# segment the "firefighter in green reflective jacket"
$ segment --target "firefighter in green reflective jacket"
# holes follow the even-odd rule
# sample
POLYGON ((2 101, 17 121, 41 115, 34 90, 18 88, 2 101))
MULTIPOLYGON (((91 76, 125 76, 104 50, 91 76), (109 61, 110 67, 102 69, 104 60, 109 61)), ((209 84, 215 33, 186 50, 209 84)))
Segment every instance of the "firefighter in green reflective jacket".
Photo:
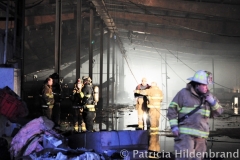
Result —
POLYGON ((215 117, 222 114, 223 110, 222 106, 218 102, 217 98, 215 97, 209 92, 208 85, 213 83, 212 75, 209 71, 200 70, 195 73, 193 77, 187 79, 191 81, 187 85, 187 87, 179 91, 173 99, 169 106, 167 116, 169 120, 172 132, 176 136, 174 140, 175 142, 174 146, 175 152, 176 160, 188 160, 192 159, 197 160, 202 160, 207 149, 206 142, 206 138, 208 138, 209 132, 209 122, 210 115, 215 117), (198 106, 202 106, 197 111, 190 115, 186 116, 188 114, 198 106), (180 118, 187 116, 184 120, 180 121, 180 118))

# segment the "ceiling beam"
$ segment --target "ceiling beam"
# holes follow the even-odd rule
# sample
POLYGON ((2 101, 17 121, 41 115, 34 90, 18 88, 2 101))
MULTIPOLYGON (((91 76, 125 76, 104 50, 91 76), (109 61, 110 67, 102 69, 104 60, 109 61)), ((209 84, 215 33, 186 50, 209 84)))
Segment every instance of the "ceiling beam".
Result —
POLYGON ((109 14, 115 19, 121 19, 131 21, 135 21, 145 23, 152 23, 160 25, 174 26, 175 27, 182 28, 202 33, 212 34, 216 34, 228 36, 240 36, 240 32, 239 27, 240 29, 240 23, 235 22, 231 22, 215 21, 197 19, 181 18, 175 17, 157 16, 153 15, 139 14, 133 13, 109 11, 109 14))
POLYGON ((100 0, 92 0, 92 2, 96 8, 96 10, 100 16, 103 20, 105 24, 108 28, 111 31, 109 32, 116 33, 117 31, 117 29, 114 22, 112 18, 108 13, 107 8, 105 6, 104 1, 100 0))
POLYGON ((234 5, 230 5, 218 3, 210 3, 202 2, 190 1, 170 0, 119 0, 117 1, 123 2, 130 3, 128 2, 138 5, 142 5, 150 7, 158 7, 165 10, 171 10, 183 12, 187 12, 196 14, 200 14, 209 16, 220 17, 224 17, 230 19, 235 19, 239 20, 240 18, 240 6, 234 5))
POLYGON ((159 28, 146 26, 142 26, 130 24, 126 24, 118 23, 116 25, 118 29, 124 29, 130 31, 138 31, 153 34, 151 35, 156 35, 166 37, 174 37, 183 39, 188 40, 202 41, 214 43, 222 43, 231 44, 235 43, 236 44, 240 44, 240 38, 229 37, 212 35, 199 33, 200 32, 196 32, 189 30, 182 29, 164 28, 159 28))
MULTIPOLYGON (((42 25, 42 24, 51 23, 55 22, 55 15, 44 15, 42 16, 37 16, 25 17, 25 26, 42 25)), ((62 19, 63 21, 67 20, 71 20, 74 19, 74 13, 65 13, 67 14, 62 14, 62 19)), ((5 29, 5 23, 4 21, 0 21, 0 29, 5 29)), ((14 23, 12 20, 9 24, 9 28, 14 28, 14 23)))
MULTIPOLYGON (((25 22, 25 26, 36 25, 40 25, 42 24, 55 22, 56 18, 56 16, 54 15, 43 15, 45 16, 40 16, 26 17, 25 22)), ((69 20, 74 19, 74 13, 69 13, 65 14, 62 14, 61 17, 63 21, 65 20, 69 20)))

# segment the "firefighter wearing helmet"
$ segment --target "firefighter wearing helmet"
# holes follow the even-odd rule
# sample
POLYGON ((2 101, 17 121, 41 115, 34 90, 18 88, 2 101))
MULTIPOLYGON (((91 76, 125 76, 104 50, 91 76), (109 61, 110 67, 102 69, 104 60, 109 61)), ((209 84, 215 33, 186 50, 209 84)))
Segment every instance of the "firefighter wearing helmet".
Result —
POLYGON ((74 87, 72 95, 73 114, 73 122, 75 130, 76 131, 80 131, 84 132, 86 131, 86 127, 84 122, 83 121, 82 115, 83 111, 83 106, 81 105, 82 101, 82 100, 84 96, 82 92, 83 83, 82 82, 81 78, 78 78, 74 85, 74 87), (81 128, 79 127, 80 125, 81 127, 81 128))
POLYGON ((60 78, 58 73, 54 73, 49 77, 53 79, 52 89, 54 96, 54 106, 52 112, 52 119, 55 124, 55 126, 59 127, 61 122, 60 122, 61 106, 61 102, 63 98, 62 95, 62 87, 60 81, 59 83, 59 78, 60 78))
POLYGON ((150 154, 149 154, 149 158, 156 158, 155 156, 158 154, 154 153, 156 154, 152 154, 150 153, 158 152, 156 153, 160 152, 159 133, 159 125, 160 113, 161 103, 163 99, 163 94, 159 87, 158 87, 156 82, 152 82, 150 88, 145 90, 135 90, 135 94, 136 93, 147 96, 148 100, 147 106, 149 110, 148 113, 149 113, 150 123, 150 136, 149 145, 148 149, 150 154))
POLYGON ((180 90, 173 99, 169 106, 167 116, 168 117, 173 135, 176 135, 175 140, 174 149, 176 153, 176 160, 185 160, 193 158, 197 160, 203 159, 204 153, 206 150, 206 140, 209 135, 209 122, 210 115, 214 117, 221 115, 223 111, 222 107, 219 103, 216 97, 211 94, 208 88, 208 85, 213 83, 212 73, 204 70, 200 70, 195 73, 193 77, 187 79, 191 81, 185 86, 187 87, 180 90))
POLYGON ((93 130, 94 120, 96 116, 95 105, 97 104, 98 100, 98 94, 96 90, 97 86, 93 87, 91 78, 89 77, 84 76, 82 79, 83 79, 83 86, 82 90, 83 96, 82 103, 84 106, 83 116, 83 120, 86 125, 86 130, 92 132, 93 130))

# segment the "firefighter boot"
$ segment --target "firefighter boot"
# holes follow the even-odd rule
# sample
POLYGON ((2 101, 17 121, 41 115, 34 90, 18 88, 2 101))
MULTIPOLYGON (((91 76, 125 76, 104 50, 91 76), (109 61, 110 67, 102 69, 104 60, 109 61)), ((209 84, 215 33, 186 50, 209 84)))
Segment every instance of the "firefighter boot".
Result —
POLYGON ((81 132, 86 132, 86 126, 84 122, 82 122, 81 127, 81 132))
POLYGON ((77 133, 79 131, 78 124, 78 123, 77 121, 74 125, 74 129, 77 133))
POLYGON ((160 157, 159 158, 160 154, 159 156, 160 151, 160 147, 159 136, 158 132, 151 132, 150 135, 149 146, 148 148, 149 152, 149 156, 147 156, 151 159, 159 159, 160 157))

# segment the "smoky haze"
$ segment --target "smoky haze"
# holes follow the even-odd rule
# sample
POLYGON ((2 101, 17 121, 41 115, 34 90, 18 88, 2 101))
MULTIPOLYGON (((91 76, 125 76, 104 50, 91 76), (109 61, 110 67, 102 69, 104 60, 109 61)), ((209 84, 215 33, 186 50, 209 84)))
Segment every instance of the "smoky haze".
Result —
POLYGON ((212 72, 215 84, 213 85, 209 85, 209 88, 212 93, 214 87, 216 89, 221 88, 227 92, 236 92, 236 90, 240 88, 239 85, 240 81, 239 72, 239 62, 235 59, 229 59, 219 56, 194 55, 192 54, 178 54, 178 57, 171 55, 173 54, 156 53, 151 56, 142 55, 142 57, 138 56, 133 53, 128 53, 128 62, 130 67, 125 65, 125 83, 125 90, 131 95, 133 95, 133 91, 138 83, 140 83, 142 78, 146 77, 149 84, 153 81, 157 82, 158 86, 162 89, 166 99, 166 93, 168 96, 168 101, 170 101, 177 92, 181 89, 185 87, 188 82, 187 78, 192 77, 196 71, 201 70, 206 70, 212 72))

